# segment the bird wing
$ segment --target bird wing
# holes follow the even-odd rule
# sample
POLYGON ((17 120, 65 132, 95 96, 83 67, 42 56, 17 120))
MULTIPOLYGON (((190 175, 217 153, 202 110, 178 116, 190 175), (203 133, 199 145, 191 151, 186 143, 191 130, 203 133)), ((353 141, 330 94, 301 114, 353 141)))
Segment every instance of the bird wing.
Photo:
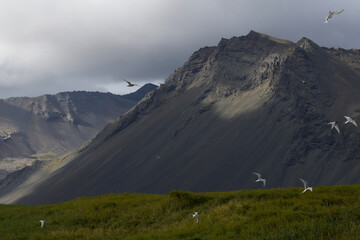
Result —
POLYGON ((258 176, 259 179, 261 176, 261 174, 260 173, 252 172, 254 174, 258 176))
POLYGON ((354 119, 350 118, 349 121, 355 125, 356 127, 357 125, 354 119))
POLYGON ((299 180, 303 182, 304 186, 304 188, 307 188, 308 182, 306 180, 299 178, 299 180))
POLYGON ((264 188, 266 184, 266 179, 262 179, 263 183, 264 188))
POLYGON ((331 10, 326 18, 326 21, 333 17, 334 13, 335 12, 331 12, 331 10))
POLYGON ((132 83, 128 81, 129 80, 124 79, 122 79, 130 85, 132 83))
POLYGON ((343 9, 342 10, 331 12, 334 14, 332 15, 337 15, 343 12, 345 10, 343 9))
MULTIPOLYGON (((340 135, 340 130, 338 125, 336 123, 334 127, 335 127, 335 128, 338 132, 340 135)), ((332 126, 332 128, 333 128, 333 127, 332 126)))

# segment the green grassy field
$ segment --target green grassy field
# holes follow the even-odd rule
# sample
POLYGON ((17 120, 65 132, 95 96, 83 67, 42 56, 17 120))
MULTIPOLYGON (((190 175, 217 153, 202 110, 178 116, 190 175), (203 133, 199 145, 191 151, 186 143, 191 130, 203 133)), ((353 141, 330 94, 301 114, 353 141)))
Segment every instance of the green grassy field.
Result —
POLYGON ((174 191, 167 195, 133 194, 113 194, 87 198, 80 198, 76 200, 59 204, 39 206, 0 205, 0 239, 140 239, 268 239, 360 239, 360 185, 345 186, 315 187, 313 192, 300 193, 302 189, 296 188, 261 190, 245 190, 230 192, 204 193, 195 193, 179 191, 174 191), (199 212, 200 220, 198 225, 191 215, 195 211, 199 212), (40 228, 40 218, 47 221, 43 229, 40 228))

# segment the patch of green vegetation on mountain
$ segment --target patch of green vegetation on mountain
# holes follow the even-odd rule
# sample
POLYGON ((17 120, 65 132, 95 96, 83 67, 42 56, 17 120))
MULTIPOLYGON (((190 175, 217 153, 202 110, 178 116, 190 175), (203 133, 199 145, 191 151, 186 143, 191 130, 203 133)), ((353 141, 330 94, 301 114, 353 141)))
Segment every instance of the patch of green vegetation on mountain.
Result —
POLYGON ((59 204, 36 206, 10 205, 0 205, 0 225, 1 239, 151 239, 268 239, 318 239, 357 239, 360 235, 360 201, 359 197, 360 189, 359 184, 327 187, 315 187, 313 192, 300 193, 302 189, 296 188, 261 190, 244 190, 231 192, 197 193, 178 191, 174 191, 167 195, 135 194, 112 194, 95 197, 80 198, 72 201, 59 204), (198 224, 191 214, 195 211, 199 212, 200 220, 198 224), (40 219, 46 220, 44 228, 40 228, 40 219))

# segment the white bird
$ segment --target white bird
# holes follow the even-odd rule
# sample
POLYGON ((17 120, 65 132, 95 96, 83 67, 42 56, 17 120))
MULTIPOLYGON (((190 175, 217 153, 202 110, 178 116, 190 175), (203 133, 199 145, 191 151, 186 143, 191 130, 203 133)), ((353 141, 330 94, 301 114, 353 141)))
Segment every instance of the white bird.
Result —
POLYGON ((353 124, 357 127, 357 125, 355 121, 356 120, 354 120, 350 117, 344 116, 346 119, 347 120, 344 124, 350 123, 349 122, 353 124))
POLYGON ((266 179, 262 178, 260 173, 252 172, 253 174, 257 175, 258 179, 254 182, 258 182, 262 181, 263 183, 263 187, 265 187, 266 181, 266 179))
POLYGON ((312 187, 309 186, 307 181, 303 179, 299 178, 299 180, 303 182, 305 190, 300 193, 303 193, 308 190, 310 190, 312 193, 313 188, 312 190, 312 187))
POLYGON ((194 212, 194 214, 192 214, 193 219, 195 216, 197 218, 196 223, 200 222, 199 221, 199 216, 198 212, 194 212))
POLYGON ((2 132, 6 134, 6 136, 2 138, 4 139, 2 140, 7 140, 11 138, 11 135, 4 131, 2 132))
POLYGON ((340 135, 340 131, 338 123, 335 121, 332 122, 329 122, 328 125, 331 125, 331 129, 335 128, 340 135))
POLYGON ((38 221, 41 223, 41 228, 43 228, 44 224, 44 223, 47 221, 43 220, 38 221))
POLYGON ((326 18, 324 23, 328 23, 328 20, 332 18, 334 16, 339 14, 343 12, 345 10, 335 11, 331 11, 330 9, 328 16, 326 18))
POLYGON ((136 84, 134 84, 129 81, 125 79, 122 79, 127 83, 127 87, 139 86, 136 84))

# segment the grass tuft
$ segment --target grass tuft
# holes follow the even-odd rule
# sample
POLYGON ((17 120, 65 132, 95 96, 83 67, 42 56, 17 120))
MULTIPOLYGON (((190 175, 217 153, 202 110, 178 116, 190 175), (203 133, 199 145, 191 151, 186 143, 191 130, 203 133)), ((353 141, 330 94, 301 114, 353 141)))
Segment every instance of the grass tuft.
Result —
POLYGON ((170 202, 169 200, 169 202, 170 208, 176 210, 181 210, 185 209, 192 208, 198 205, 203 204, 210 199, 210 198, 204 195, 205 194, 194 193, 186 191, 173 191, 169 193, 170 202))

